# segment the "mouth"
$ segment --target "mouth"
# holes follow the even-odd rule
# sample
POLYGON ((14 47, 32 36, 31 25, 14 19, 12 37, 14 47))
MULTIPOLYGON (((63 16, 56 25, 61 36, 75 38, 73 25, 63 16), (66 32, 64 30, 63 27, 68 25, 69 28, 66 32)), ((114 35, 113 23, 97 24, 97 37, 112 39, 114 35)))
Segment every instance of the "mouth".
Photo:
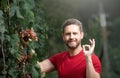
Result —
POLYGON ((68 44, 72 44, 72 45, 76 43, 76 41, 70 41, 72 40, 68 41, 68 44))
POLYGON ((76 42, 75 38, 74 40, 68 40, 68 42, 76 42))
POLYGON ((71 44, 75 43, 75 41, 69 41, 66 43, 71 44))

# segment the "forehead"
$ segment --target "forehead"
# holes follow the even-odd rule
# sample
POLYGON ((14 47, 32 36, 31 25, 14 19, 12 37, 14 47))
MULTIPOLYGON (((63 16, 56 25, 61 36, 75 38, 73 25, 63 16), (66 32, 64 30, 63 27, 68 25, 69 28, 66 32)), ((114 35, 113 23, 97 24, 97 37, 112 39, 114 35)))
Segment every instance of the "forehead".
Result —
POLYGON ((69 25, 64 28, 64 32, 80 32, 80 29, 78 25, 70 24, 72 25, 69 25))

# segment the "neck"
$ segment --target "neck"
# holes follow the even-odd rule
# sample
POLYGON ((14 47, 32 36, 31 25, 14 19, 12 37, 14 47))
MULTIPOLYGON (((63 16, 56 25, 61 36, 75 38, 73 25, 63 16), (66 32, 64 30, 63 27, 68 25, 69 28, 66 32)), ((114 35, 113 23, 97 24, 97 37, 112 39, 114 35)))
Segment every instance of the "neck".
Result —
POLYGON ((74 56, 78 54, 79 54, 82 49, 81 45, 76 48, 74 49, 68 49, 69 54, 70 56, 74 56))

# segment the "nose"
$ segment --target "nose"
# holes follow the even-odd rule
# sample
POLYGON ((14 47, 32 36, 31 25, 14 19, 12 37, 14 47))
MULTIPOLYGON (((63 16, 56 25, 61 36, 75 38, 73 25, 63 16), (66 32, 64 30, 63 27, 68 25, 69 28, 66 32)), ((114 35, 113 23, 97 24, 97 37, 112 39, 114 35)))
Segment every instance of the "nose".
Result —
POLYGON ((74 35, 72 34, 70 34, 70 39, 73 39, 74 37, 74 35))

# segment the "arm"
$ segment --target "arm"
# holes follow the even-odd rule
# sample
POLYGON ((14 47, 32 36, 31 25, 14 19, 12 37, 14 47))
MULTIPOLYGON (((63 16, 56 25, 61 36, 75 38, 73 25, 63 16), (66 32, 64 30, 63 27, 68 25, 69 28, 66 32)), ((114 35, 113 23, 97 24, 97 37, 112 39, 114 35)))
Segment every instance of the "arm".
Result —
POLYGON ((45 72, 45 73, 53 71, 55 68, 53 64, 48 60, 50 59, 46 59, 46 60, 41 61, 43 62, 38 62, 39 66, 40 64, 41 72, 45 72))
POLYGON ((92 61, 91 57, 86 57, 86 78, 100 78, 100 74, 97 72, 96 72, 94 67, 92 61))
POLYGON ((94 50, 95 44, 95 40, 93 39, 94 40, 90 40, 91 45, 83 45, 83 49, 86 60, 86 78, 100 78, 100 74, 97 72, 96 72, 92 62, 92 54, 94 50), (86 50, 86 48, 87 48, 87 49, 86 50))

